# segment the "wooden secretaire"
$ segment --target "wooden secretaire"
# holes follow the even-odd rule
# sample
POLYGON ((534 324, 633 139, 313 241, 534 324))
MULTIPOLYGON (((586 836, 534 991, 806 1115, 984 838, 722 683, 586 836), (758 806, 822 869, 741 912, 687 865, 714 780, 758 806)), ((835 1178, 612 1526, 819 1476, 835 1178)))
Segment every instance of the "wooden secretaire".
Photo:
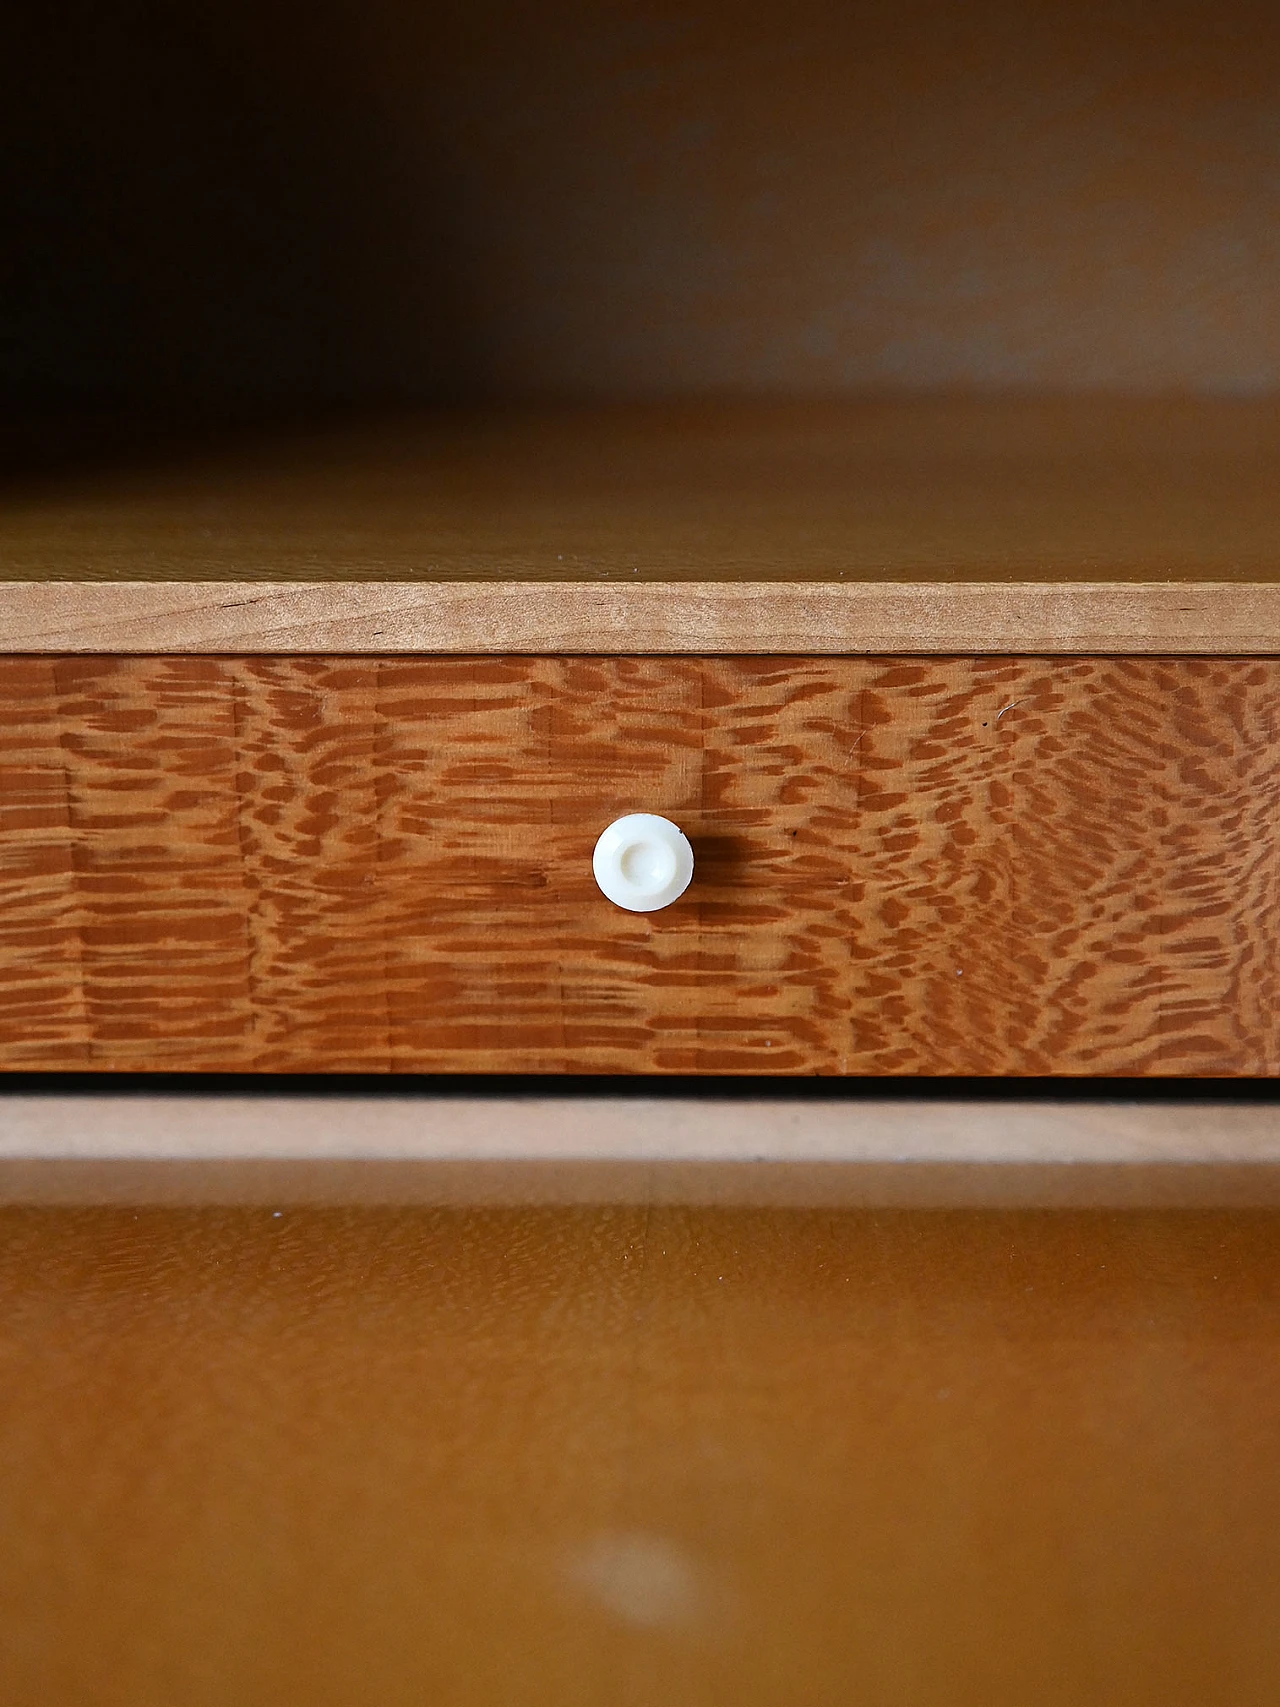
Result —
POLYGON ((308 14, 269 2, 114 19, 91 7, 23 21, 0 121, 13 171, 0 229, 0 1070, 1269 1076, 1280 1070, 1274 948, 1280 892, 1280 324, 1275 83, 1280 11, 1238 0, 1217 7, 728 5, 339 6, 308 14), (601 890, 600 836, 639 813, 674 841, 609 843, 624 887, 601 890))
POLYGON ((1275 941, 1280 917, 1280 412, 1272 402, 922 401, 461 412, 272 437, 29 487, 0 520, 0 1065, 9 1069, 917 1075, 1273 1075, 1280 1067, 1275 941), (635 812, 665 817, 689 842, 693 879, 671 904, 633 911, 602 893, 592 853, 606 826, 635 812))

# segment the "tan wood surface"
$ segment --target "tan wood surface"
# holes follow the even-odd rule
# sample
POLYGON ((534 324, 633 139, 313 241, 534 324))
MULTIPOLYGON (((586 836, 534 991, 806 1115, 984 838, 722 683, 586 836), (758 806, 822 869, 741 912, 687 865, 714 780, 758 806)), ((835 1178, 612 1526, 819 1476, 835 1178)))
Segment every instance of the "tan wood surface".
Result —
POLYGON ((759 652, 971 651, 1265 653, 1280 651, 1280 406, 1273 401, 925 400, 870 403, 498 410, 400 418, 204 451, 120 455, 98 476, 13 480, 0 502, 0 647, 11 651, 286 652, 366 651, 759 652))
POLYGON ((1116 1100, 1007 1100, 873 1096, 607 1095, 549 1086, 550 1095, 422 1090, 350 1094, 285 1091, 258 1081, 253 1092, 91 1091, 60 1078, 36 1091, 15 1091, 0 1078, 0 1202, 11 1204, 447 1204, 464 1206, 597 1203, 813 1207, 1134 1206, 1260 1207, 1280 1205, 1280 1103, 1222 1100, 1215 1085, 1202 1098, 1136 1100, 1128 1088, 1116 1100))
POLYGON ((1021 1074, 1273 1075, 1280 1067, 1276 1005, 1280 664, 1261 660, 115 659, 5 659, 0 667, 3 893, 0 921, 0 1060, 6 1068, 1021 1074), (616 815, 641 808, 672 815, 692 837, 698 868, 686 897, 657 915, 625 914, 598 894, 589 863, 596 836, 616 815))
POLYGON ((1280 403, 1271 397, 1248 400, 1132 400, 1083 397, 557 408, 512 408, 401 416, 202 449, 119 453, 99 472, 9 478, 0 507, 0 572, 7 581, 582 581, 1121 582, 1280 581, 1280 403))
POLYGON ((1274 1214, 837 1214, 627 1207, 546 1211, 7 1211, 0 1219, 0 1629, 6 1707, 204 1707, 208 1703, 490 1707, 770 1707, 794 1702, 883 1707, 1271 1707, 1280 1691, 1280 1238, 1274 1214))
POLYGON ((1033 583, 981 584, 706 582, 612 584, 442 582, 427 586, 381 583, 0 583, 0 650, 24 654, 365 655, 513 653, 535 654, 907 654, 991 653, 1272 656, 1280 652, 1280 583, 1033 583))
POLYGON ((11 480, 0 507, 0 575, 14 581, 586 581, 1049 582, 1280 581, 1280 400, 1134 400, 1088 397, 502 408, 392 417, 188 452, 117 458, 98 476, 11 480))

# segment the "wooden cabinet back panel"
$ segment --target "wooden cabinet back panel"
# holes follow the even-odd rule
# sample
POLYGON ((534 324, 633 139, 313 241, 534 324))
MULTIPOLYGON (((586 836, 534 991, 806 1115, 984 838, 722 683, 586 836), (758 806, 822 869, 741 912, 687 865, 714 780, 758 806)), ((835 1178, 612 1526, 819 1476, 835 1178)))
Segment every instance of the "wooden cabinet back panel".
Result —
POLYGON ((5 1069, 739 1072, 851 1074, 1270 1074, 1280 1070, 1275 971, 1280 803, 1280 661, 1059 658, 9 658, 0 663, 0 1063, 5 1069), (693 840, 698 868, 687 896, 657 915, 625 914, 597 893, 589 864, 596 835, 614 816, 640 808, 673 816, 693 840))

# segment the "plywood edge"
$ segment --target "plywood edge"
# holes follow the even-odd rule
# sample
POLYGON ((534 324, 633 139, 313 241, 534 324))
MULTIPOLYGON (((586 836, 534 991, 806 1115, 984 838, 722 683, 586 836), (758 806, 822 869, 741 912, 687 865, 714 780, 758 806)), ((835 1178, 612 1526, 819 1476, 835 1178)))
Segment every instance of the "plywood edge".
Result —
POLYGON ((179 1097, 20 1095, 4 1098, 0 1123, 0 1202, 418 1202, 497 1203, 633 1201, 847 1206, 1280 1204, 1280 1105, 848 1101, 780 1103, 776 1100, 512 1097, 179 1097))
POLYGON ((626 584, 505 582, 487 583, 114 583, 0 582, 0 652, 15 654, 424 654, 509 653, 762 654, 956 653, 1280 655, 1280 583, 907 583, 679 582, 626 584))

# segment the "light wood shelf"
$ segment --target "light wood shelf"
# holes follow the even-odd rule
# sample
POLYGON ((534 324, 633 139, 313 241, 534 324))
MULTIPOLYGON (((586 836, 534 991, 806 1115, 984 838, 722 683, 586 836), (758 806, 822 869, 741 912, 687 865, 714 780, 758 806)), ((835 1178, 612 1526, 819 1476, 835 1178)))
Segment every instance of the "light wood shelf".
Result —
POLYGON ((1259 1206, 1280 1204, 1280 1105, 1216 1102, 1208 1100, 1180 1105, 1136 1102, 680 1098, 632 1096, 393 1096, 44 1094, 6 1096, 0 1138, 0 1203, 707 1203, 788 1206, 1259 1206))
POLYGON ((0 503, 0 647, 12 652, 1057 652, 1270 654, 1280 650, 1280 405, 1273 401, 937 398, 880 402, 497 409, 383 419, 25 486, 0 503))

